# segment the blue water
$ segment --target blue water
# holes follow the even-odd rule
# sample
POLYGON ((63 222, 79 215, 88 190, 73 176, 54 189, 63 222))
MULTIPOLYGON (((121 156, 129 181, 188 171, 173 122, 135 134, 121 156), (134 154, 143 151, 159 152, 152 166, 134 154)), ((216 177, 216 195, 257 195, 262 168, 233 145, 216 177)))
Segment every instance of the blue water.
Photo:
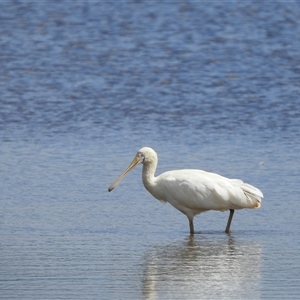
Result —
POLYGON ((295 299, 300 298, 299 220, 300 96, 300 2, 240 1, 221 2, 121 1, 107 2, 12 1, 0 3, 0 288, 0 299, 295 299), (157 174, 172 169, 197 168, 244 180, 260 188, 265 196, 260 210, 238 210, 233 217, 231 236, 224 234, 228 213, 208 212, 195 217, 195 236, 190 238, 187 218, 168 204, 162 205, 142 187, 140 167, 131 172, 111 194, 106 191, 108 187, 130 163, 136 152, 143 146, 150 146, 157 151, 159 158, 157 174))

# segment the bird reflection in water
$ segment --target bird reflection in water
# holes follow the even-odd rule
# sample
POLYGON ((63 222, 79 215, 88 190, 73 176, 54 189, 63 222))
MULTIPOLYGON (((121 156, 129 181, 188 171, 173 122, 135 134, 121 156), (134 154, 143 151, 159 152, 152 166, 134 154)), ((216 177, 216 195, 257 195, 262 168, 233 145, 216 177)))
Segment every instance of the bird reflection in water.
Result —
POLYGON ((163 246, 155 246, 145 254, 145 267, 142 285, 144 299, 158 299, 162 298, 171 299, 218 299, 222 298, 237 299, 256 299, 260 298, 260 284, 261 276, 260 272, 261 258, 261 246, 258 242, 250 241, 239 241, 231 236, 219 238, 206 238, 202 236, 191 236, 180 242, 178 242, 163 246))

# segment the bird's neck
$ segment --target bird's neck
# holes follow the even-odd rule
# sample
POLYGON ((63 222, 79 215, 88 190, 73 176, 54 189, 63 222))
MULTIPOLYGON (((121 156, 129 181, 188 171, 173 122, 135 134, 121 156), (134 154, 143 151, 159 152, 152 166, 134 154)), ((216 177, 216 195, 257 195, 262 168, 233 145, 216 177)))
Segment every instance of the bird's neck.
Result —
POLYGON ((155 163, 152 163, 148 164, 144 164, 143 167, 142 177, 143 183, 146 189, 152 194, 153 194, 153 188, 155 187, 156 183, 155 176, 154 176, 156 169, 157 164, 155 163))

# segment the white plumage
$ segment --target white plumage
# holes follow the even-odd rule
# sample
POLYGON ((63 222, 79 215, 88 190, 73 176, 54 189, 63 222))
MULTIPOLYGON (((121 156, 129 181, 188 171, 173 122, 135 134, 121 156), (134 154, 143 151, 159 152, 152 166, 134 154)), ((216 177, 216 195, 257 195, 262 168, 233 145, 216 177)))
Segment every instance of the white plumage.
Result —
POLYGON ((230 210, 230 213, 225 232, 230 233, 230 226, 233 215, 235 209, 252 208, 258 208, 261 206, 262 192, 257 188, 238 179, 230 179, 214 173, 211 173, 200 170, 188 169, 169 171, 162 174, 156 177, 154 176, 158 161, 156 152, 148 146, 140 149, 132 162, 129 166, 122 174, 108 189, 110 191, 114 189, 128 172, 138 164, 143 163, 143 168, 142 177, 145 188, 156 198, 161 201, 167 202, 186 215, 189 220, 190 229, 190 233, 194 234, 193 218, 196 215, 209 210, 216 210, 223 211, 230 210))

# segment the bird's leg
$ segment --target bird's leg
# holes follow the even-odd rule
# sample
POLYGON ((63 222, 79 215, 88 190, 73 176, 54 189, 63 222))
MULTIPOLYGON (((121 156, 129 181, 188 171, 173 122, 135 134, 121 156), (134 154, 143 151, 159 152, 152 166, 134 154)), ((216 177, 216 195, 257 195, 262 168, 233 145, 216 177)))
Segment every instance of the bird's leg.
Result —
POLYGON ((230 232, 230 227, 232 219, 234 213, 234 209, 230 209, 230 213, 227 224, 225 231, 228 235, 230 232))
POLYGON ((194 230, 193 219, 190 220, 189 218, 190 233, 192 236, 194 234, 194 230))

